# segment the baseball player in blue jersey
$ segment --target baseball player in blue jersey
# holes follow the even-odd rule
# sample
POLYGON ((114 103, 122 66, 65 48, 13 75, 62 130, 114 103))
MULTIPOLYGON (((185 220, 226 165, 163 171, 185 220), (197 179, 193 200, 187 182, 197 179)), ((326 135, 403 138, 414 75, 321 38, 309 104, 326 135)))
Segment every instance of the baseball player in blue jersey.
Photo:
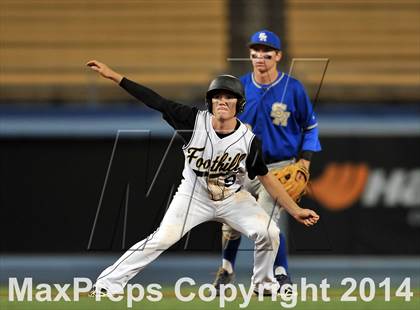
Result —
MULTIPOLYGON (((253 34, 249 43, 250 56, 254 70, 240 78, 244 86, 247 103, 244 110, 238 117, 241 121, 247 125, 262 142, 262 148, 263 156, 271 172, 275 174, 286 166, 295 165, 299 170, 295 181, 306 184, 310 174, 299 172, 308 171, 312 154, 321 150, 318 135, 317 119, 310 101, 303 86, 299 81, 288 75, 278 71, 277 64, 282 58, 280 38, 274 33, 263 29, 253 34)), ((237 252, 242 235, 224 223, 223 228, 223 262, 217 273, 214 284, 217 289, 222 284, 233 282, 234 277, 234 267, 237 252)), ((273 219, 277 223, 279 223, 281 209, 274 207, 275 203, 257 180, 249 181, 246 185, 246 189, 257 198, 259 203, 273 219)), ((274 274, 280 284, 292 283, 288 271, 285 237, 280 232, 280 246, 274 264, 274 274)), ((297 201, 303 193, 303 190, 295 195, 288 193, 297 201)))

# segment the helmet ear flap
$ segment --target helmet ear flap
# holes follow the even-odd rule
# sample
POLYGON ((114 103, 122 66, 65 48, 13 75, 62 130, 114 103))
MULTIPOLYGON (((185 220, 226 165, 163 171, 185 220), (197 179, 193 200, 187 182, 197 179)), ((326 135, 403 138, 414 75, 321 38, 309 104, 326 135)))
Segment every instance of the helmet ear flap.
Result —
POLYGON ((236 109, 236 115, 242 113, 244 111, 244 107, 246 102, 245 98, 238 98, 238 101, 236 109))

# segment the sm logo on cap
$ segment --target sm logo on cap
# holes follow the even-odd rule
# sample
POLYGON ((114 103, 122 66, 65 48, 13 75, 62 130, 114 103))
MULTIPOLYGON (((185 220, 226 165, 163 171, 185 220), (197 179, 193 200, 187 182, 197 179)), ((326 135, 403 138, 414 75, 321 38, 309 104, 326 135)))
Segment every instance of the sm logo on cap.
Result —
POLYGON ((259 34, 259 40, 262 41, 266 42, 267 41, 267 37, 266 33, 262 32, 259 34))

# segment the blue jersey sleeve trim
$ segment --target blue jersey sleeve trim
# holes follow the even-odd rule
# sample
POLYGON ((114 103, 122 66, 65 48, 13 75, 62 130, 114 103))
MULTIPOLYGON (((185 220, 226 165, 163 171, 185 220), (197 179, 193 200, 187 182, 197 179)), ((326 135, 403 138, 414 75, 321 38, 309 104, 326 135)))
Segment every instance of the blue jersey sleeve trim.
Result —
POLYGON ((305 130, 307 131, 312 129, 318 126, 318 123, 316 123, 312 125, 307 127, 305 130))

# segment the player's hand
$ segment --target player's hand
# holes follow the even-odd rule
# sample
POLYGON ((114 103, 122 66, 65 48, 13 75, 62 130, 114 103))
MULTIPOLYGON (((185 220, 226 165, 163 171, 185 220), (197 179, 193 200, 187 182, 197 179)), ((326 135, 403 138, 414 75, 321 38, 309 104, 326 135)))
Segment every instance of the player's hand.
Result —
POLYGON ((315 211, 308 209, 303 209, 301 208, 294 216, 295 219, 300 223, 308 227, 316 224, 320 217, 319 216, 315 211))
POLYGON ((99 73, 102 77, 113 80, 115 82, 119 84, 121 81, 123 77, 119 74, 107 66, 107 65, 96 60, 90 60, 85 64, 93 70, 99 73))

